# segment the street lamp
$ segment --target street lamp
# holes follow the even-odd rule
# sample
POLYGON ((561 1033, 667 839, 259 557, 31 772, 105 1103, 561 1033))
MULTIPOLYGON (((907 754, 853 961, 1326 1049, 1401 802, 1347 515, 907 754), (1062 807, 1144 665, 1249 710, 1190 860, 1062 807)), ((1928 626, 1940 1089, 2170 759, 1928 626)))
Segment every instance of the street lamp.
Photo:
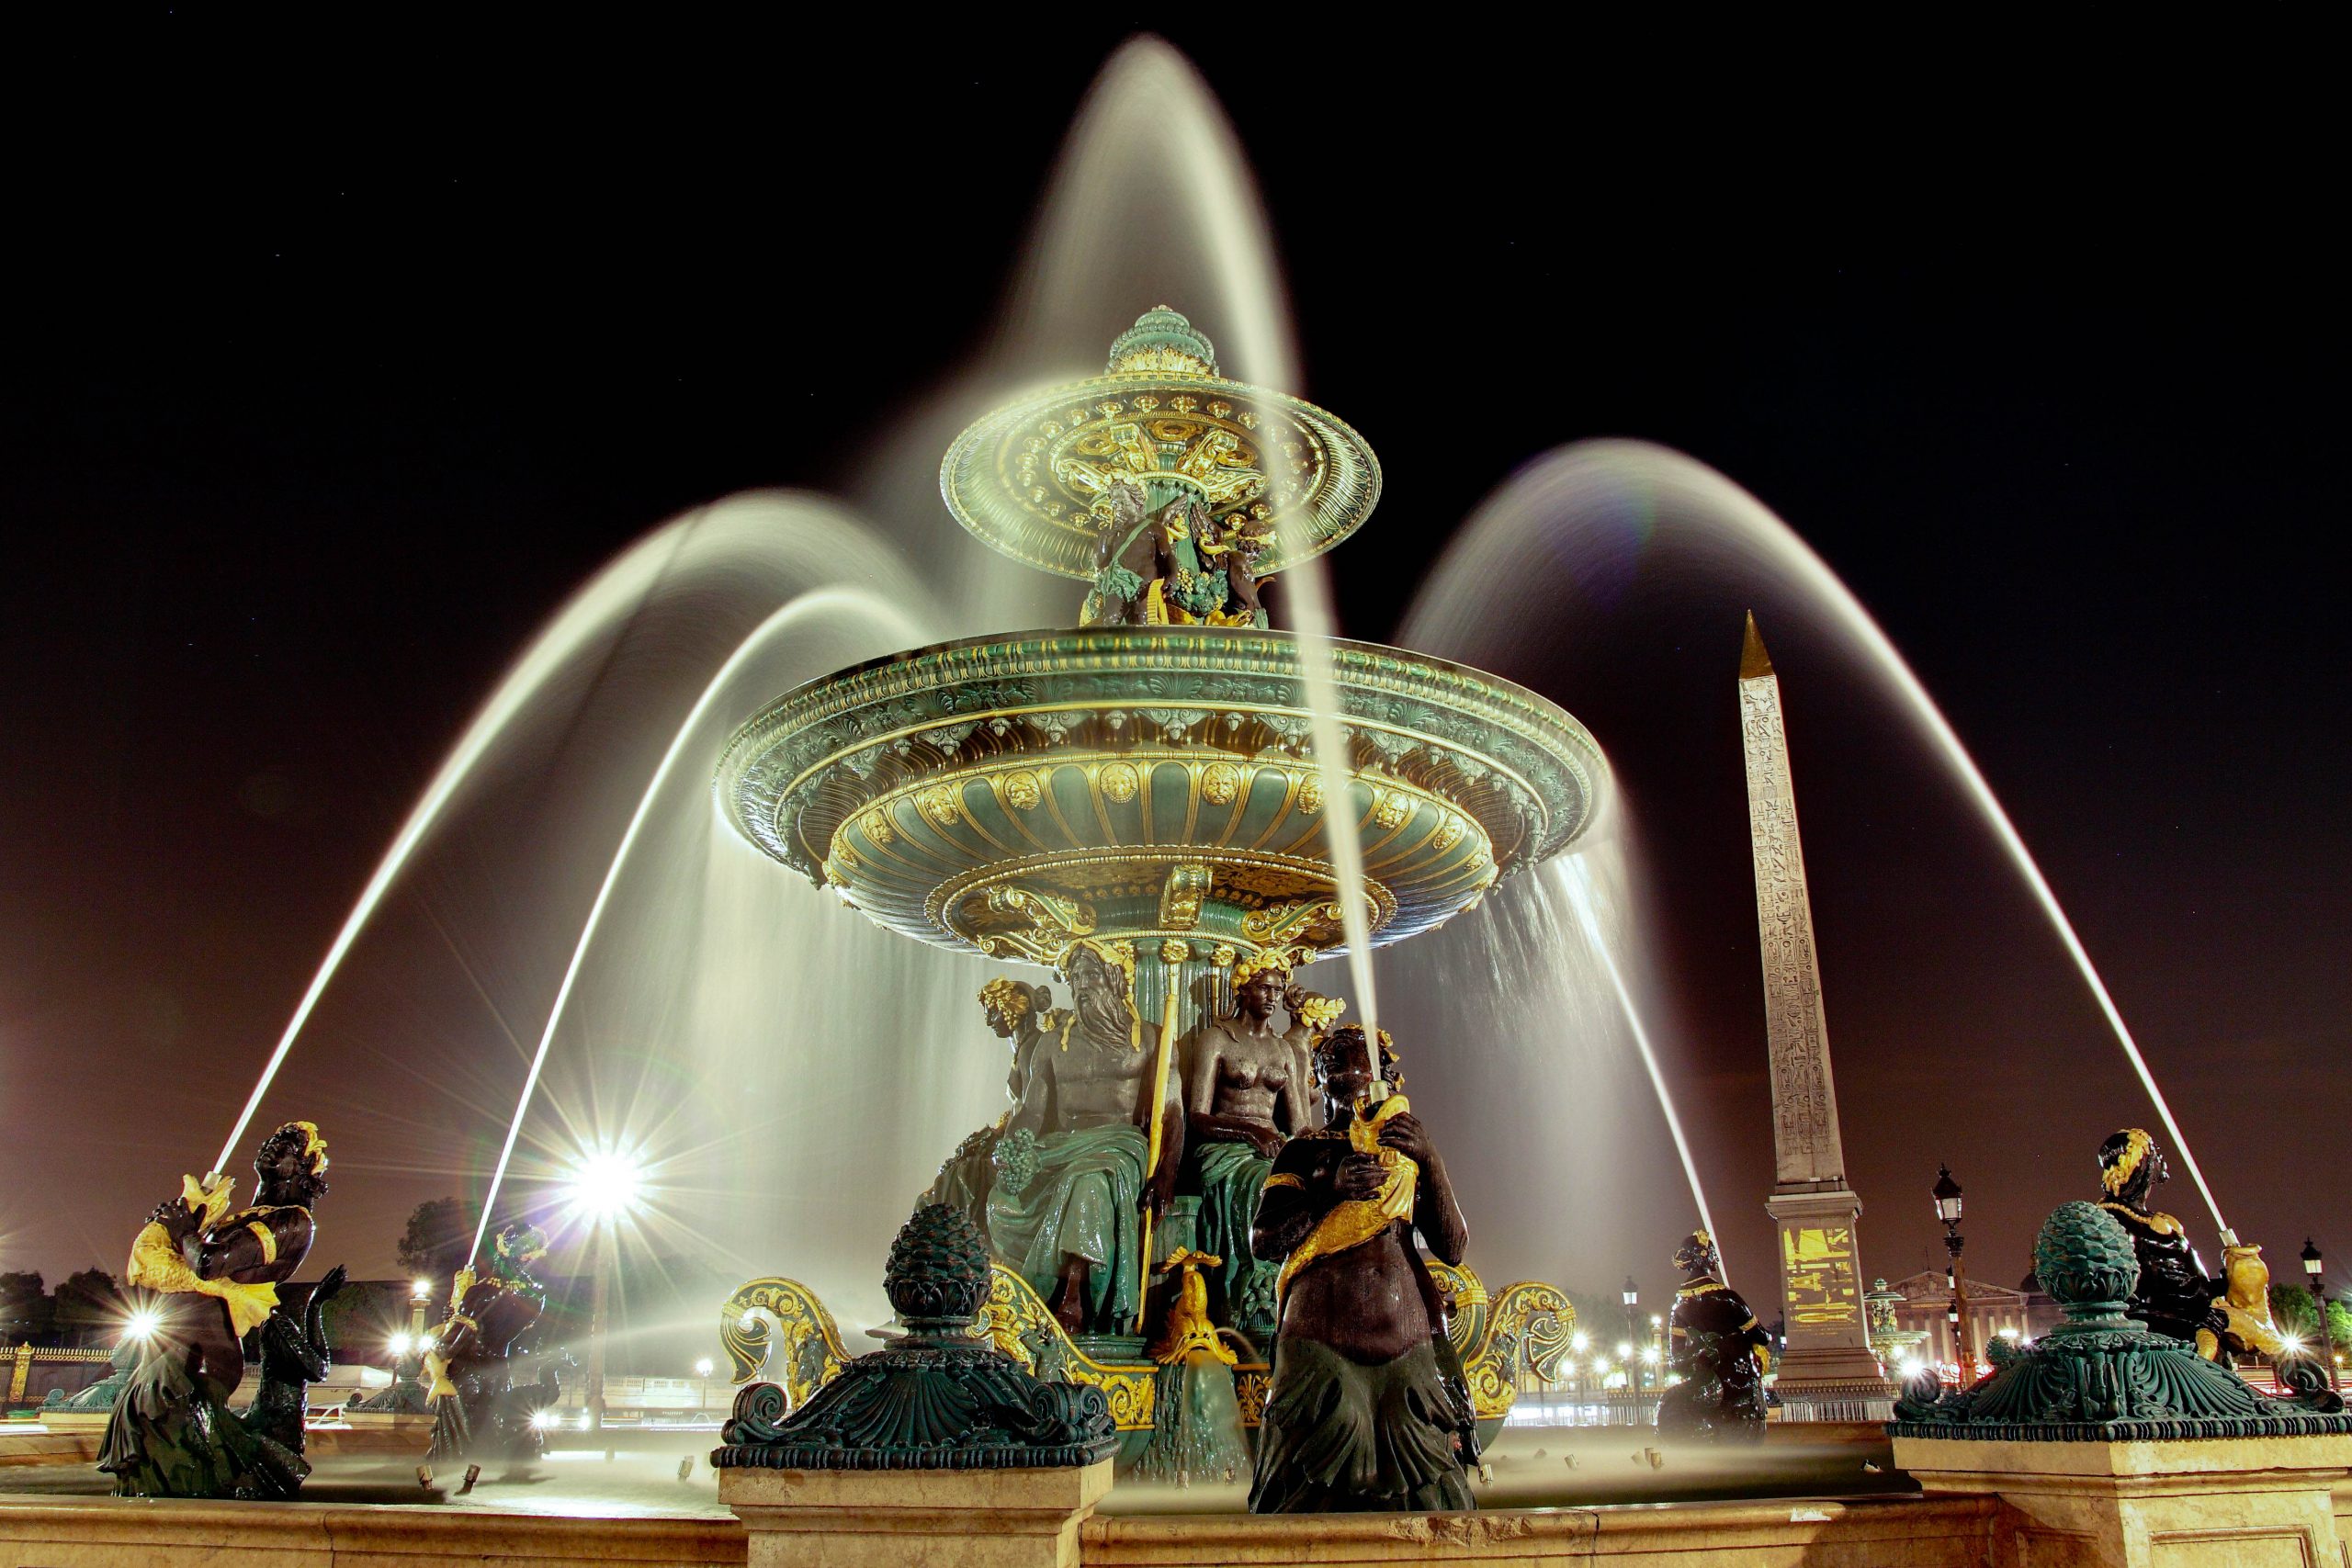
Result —
POLYGON ((2323 1256, 2312 1239, 2308 1236, 2301 1256, 2308 1284, 2316 1304, 2323 1348, 2323 1364, 2332 1391, 2339 1384, 2324 1288, 2323 1256))
POLYGON ((702 1384, 698 1397, 697 1417, 707 1405, 707 1382, 714 1370, 714 1360, 707 1356, 697 1359, 695 1365, 695 1371, 702 1384))
POLYGON ((1628 1343, 1620 1347, 1619 1355, 1627 1361, 1629 1389, 1637 1393, 1640 1386, 1638 1362, 1632 1359, 1633 1354, 1632 1341, 1639 1337, 1637 1318, 1638 1289, 1635 1280, 1629 1275, 1623 1289, 1622 1299, 1626 1311, 1628 1343))
POLYGON ((1939 1165, 1939 1177, 1932 1191, 1937 1217, 1945 1228, 1952 1292, 1950 1317, 1960 1371, 1960 1386, 1964 1389, 1972 1385, 1975 1359, 1967 1316, 1962 1250, 1965 1243, 1959 1229, 1962 1213, 1962 1190, 1946 1166, 1939 1165))
POLYGON ((575 1163, 564 1184, 571 1210, 589 1220, 594 1229, 594 1256, 591 1311, 591 1360, 584 1393, 589 1427, 601 1430, 605 1421, 605 1381, 608 1292, 615 1255, 616 1223, 639 1207, 644 1179, 643 1164, 632 1155, 608 1147, 589 1151, 575 1163))

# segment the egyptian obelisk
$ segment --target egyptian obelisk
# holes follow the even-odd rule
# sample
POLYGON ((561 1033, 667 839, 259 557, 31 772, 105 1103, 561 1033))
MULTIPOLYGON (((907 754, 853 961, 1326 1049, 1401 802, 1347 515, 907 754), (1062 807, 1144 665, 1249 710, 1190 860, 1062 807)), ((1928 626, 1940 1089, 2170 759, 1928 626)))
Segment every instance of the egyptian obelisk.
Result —
POLYGON ((1738 682, 1765 996, 1777 1178, 1766 1209, 1777 1223, 1787 1338, 1777 1389, 1790 1414, 1826 1418, 1863 1418, 1884 1411, 1854 1408, 1852 1401, 1884 1401, 1889 1391, 1867 1339, 1856 1225, 1861 1201, 1847 1187, 1817 962, 1778 682, 1751 613, 1747 622, 1738 682))

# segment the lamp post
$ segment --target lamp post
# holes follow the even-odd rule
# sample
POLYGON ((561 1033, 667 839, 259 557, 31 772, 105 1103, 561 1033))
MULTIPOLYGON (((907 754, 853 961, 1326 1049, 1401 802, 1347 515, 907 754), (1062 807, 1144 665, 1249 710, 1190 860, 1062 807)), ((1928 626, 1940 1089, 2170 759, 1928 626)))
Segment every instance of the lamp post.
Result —
POLYGON ((1939 1178, 1932 1190, 1937 1216, 1945 1227, 1952 1292, 1950 1317, 1953 1334, 1956 1358, 1960 1368, 1959 1387, 1971 1387, 1976 1360, 1967 1317, 1963 1258, 1964 1240, 1959 1229, 1962 1213, 1962 1190, 1946 1166, 1939 1166, 1939 1178))
POLYGON ((405 1347, 396 1343, 395 1385, 404 1385, 402 1395, 413 1394, 395 1400, 395 1408, 422 1410, 427 1406, 421 1375, 427 1345, 424 1325, 433 1289, 431 1279, 421 1276, 412 1280, 410 1300, 411 1313, 405 1347))
POLYGON ((695 1368, 700 1385, 696 1415, 699 1418, 707 1406, 707 1389, 708 1380, 714 1370, 714 1361, 708 1356, 697 1359, 695 1368))
POLYGON ((1637 1318, 1638 1289, 1635 1280, 1629 1274, 1623 1289, 1622 1297, 1628 1326, 1627 1342, 1620 1351, 1626 1362, 1630 1390, 1638 1395, 1640 1388, 1639 1362, 1634 1354, 1633 1346, 1639 1337, 1637 1318))
POLYGON ((607 1303, 616 1252, 617 1222, 638 1205, 643 1172, 635 1157, 607 1149, 587 1155, 575 1166, 567 1184, 573 1211, 586 1215, 593 1228, 593 1245, 590 1363, 583 1394, 590 1429, 602 1429, 605 1424, 606 1348, 608 1334, 607 1303))
POLYGON ((2327 1300, 2324 1293, 2324 1258, 2313 1240, 2308 1236, 2301 1256, 2308 1284, 2316 1304, 2322 1347, 2323 1365, 2331 1391, 2338 1386, 2327 1300))

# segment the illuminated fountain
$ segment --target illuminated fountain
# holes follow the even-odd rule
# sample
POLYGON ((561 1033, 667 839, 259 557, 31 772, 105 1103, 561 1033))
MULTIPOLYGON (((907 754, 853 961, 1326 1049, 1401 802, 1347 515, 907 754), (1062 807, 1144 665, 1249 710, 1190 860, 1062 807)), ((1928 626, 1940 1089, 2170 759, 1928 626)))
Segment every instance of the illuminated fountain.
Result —
MULTIPOLYGON (((1317 756, 1301 638, 1266 628, 1256 590, 1353 534, 1379 499, 1380 468, 1364 439, 1332 415, 1283 394, 1220 378, 1208 339, 1163 306, 1119 339, 1102 377, 1034 395, 983 417, 955 441, 941 473, 947 507, 965 526, 1006 556, 1090 584, 1071 628, 951 641, 859 665, 788 692, 737 732, 718 770, 719 807, 743 837, 884 928, 930 944, 1069 972, 1074 956, 1090 953, 1123 972, 1137 1048, 1156 1047, 1163 1085, 1174 1041, 1233 1005, 1235 966, 1291 965, 1342 952, 1352 901, 1374 946, 1426 932, 1477 904, 1498 880, 1557 854, 1591 825, 1609 784, 1606 761, 1583 727, 1544 697, 1472 669, 1391 648, 1333 638, 1327 649, 1342 756, 1317 756), (1335 840, 1354 837, 1363 874, 1342 876, 1335 840)), ((1019 1358, 1104 1387, 1120 1427, 1139 1439, 1150 1430, 1164 1294, 1071 1336, 1034 1288, 1000 1257, 981 1327, 1019 1358)), ((1453 1328, 1482 1419, 1500 1423, 1522 1358, 1556 1362, 1574 1318, 1559 1291, 1527 1283, 1489 1297, 1474 1274, 1439 1266, 1457 1303, 1453 1328)), ((847 1355, 831 1316, 804 1286, 777 1277, 748 1283, 721 1313, 740 1382, 765 1365, 774 1317, 785 1341, 782 1374, 796 1405, 837 1371, 847 1355)), ((1263 1394, 1264 1362, 1247 1340, 1237 1375, 1245 1422, 1263 1394)), ((1188 1240, 1182 1202, 1148 1256, 1158 1262, 1188 1240)))

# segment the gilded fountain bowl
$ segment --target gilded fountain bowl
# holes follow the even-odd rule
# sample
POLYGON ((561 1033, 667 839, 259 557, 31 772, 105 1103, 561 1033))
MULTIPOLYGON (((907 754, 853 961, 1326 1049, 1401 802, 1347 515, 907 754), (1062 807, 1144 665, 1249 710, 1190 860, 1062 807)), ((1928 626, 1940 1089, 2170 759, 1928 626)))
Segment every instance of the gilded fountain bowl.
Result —
MULTIPOLYGON (((1340 944, 1322 770, 1315 762, 1297 642, 1287 633, 1194 626, 1127 626, 1021 633, 938 644, 852 667, 787 692, 735 734, 714 784, 722 809, 743 837, 892 931, 937 945, 1045 962, 1075 935, 1205 939, 1244 952, 1290 945, 1329 953, 1340 944)), ((1334 639, 1330 646, 1348 756, 1346 811, 1359 823, 1374 945, 1426 931, 1476 903, 1498 879, 1559 852, 1591 824, 1608 787, 1608 764, 1585 728, 1550 701, 1506 681, 1442 660, 1374 644, 1334 639)))

